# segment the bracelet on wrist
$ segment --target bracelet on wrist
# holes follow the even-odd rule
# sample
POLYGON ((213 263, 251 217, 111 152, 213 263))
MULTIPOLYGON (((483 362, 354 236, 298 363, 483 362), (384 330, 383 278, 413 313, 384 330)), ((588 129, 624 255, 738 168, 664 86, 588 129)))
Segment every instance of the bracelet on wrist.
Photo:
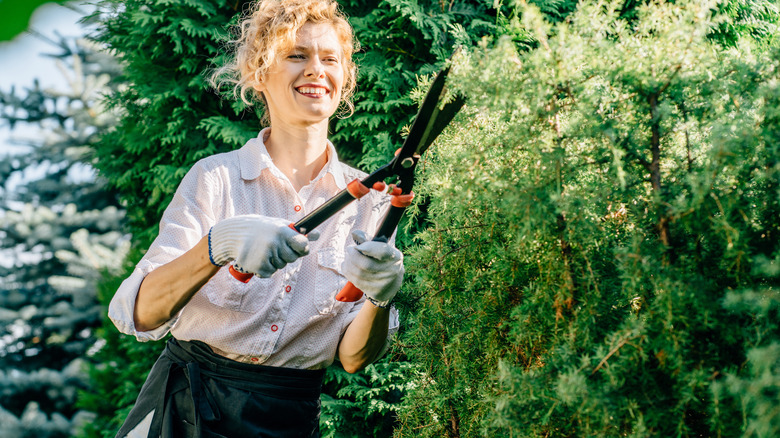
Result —
POLYGON ((392 300, 385 303, 381 303, 374 299, 366 295, 366 300, 368 301, 376 307, 385 309, 390 307, 392 304, 392 300))

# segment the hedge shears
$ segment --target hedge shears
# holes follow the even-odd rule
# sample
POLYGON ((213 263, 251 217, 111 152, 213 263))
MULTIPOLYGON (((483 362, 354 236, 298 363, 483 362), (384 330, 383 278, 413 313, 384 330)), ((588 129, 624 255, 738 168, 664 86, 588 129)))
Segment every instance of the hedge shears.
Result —
MULTIPOLYGON (((391 205, 372 240, 387 242, 396 229, 405 210, 411 203, 414 195, 412 191, 415 175, 415 169, 421 156, 454 117, 466 100, 461 96, 456 96, 447 103, 441 104, 446 95, 445 80, 450 68, 447 67, 436 76, 417 114, 410 131, 402 146, 396 153, 393 159, 363 179, 356 179, 349 183, 347 187, 300 220, 289 226, 302 234, 307 234, 350 203, 369 193, 371 189, 383 191, 389 187, 391 198, 391 205), (385 183, 389 180, 393 182, 389 185, 385 183)), ((359 300, 363 293, 350 282, 337 294, 336 299, 343 302, 351 302, 359 300)), ((234 278, 246 283, 254 275, 239 272, 231 265, 229 269, 234 278)))

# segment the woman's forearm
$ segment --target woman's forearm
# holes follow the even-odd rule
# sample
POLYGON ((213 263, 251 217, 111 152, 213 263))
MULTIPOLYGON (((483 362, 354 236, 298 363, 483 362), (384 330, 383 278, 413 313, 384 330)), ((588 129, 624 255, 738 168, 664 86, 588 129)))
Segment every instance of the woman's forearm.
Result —
POLYGON ((134 311, 134 322, 137 331, 147 331, 159 327, 179 312, 195 294, 220 268, 210 263, 208 249, 208 238, 204 237, 194 247, 171 262, 152 271, 142 282, 136 300, 134 311))
POLYGON ((348 327, 338 347, 339 358, 346 372, 355 373, 374 361, 384 348, 387 338, 390 313, 389 309, 376 307, 369 302, 365 302, 362 308, 354 320, 348 327))

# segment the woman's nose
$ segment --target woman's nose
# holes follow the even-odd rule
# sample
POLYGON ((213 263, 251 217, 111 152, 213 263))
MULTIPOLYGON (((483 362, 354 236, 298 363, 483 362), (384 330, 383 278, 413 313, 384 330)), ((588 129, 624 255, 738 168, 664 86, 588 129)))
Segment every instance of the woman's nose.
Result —
POLYGON ((304 76, 309 77, 320 78, 324 77, 324 67, 321 61, 315 57, 312 57, 308 63, 304 72, 304 76))

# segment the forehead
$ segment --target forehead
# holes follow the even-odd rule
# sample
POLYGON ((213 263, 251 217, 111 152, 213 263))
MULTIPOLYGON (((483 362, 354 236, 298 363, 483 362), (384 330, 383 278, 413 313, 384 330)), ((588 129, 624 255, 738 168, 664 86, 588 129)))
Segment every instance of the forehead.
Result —
POLYGON ((297 31, 294 44, 294 49, 299 50, 317 50, 341 53, 342 49, 339 37, 334 26, 328 23, 315 23, 307 22, 297 31))

